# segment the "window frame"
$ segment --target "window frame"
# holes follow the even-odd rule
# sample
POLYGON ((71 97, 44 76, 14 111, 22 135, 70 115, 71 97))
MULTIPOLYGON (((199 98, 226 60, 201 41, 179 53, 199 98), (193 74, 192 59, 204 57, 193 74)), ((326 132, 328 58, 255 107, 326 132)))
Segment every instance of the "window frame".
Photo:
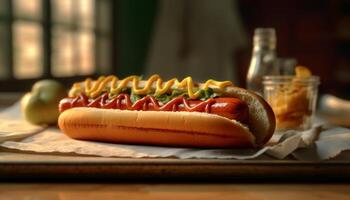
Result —
MULTIPOLYGON (((111 0, 103 0, 111 5, 109 8, 111 24, 110 32, 107 34, 99 30, 96 26, 89 28, 75 26, 73 27, 67 24, 58 23, 53 21, 52 10, 52 0, 41 0, 42 18, 41 20, 27 18, 25 17, 14 17, 13 0, 5 0, 7 3, 7 16, 0 16, 0 22, 2 22, 6 28, 6 53, 5 66, 7 79, 0 79, 0 92, 15 92, 28 91, 35 82, 40 79, 54 79, 60 81, 68 87, 74 82, 85 79, 86 76, 77 75, 66 77, 54 77, 52 74, 52 44, 53 40, 52 35, 53 25, 61 25, 68 28, 72 28, 76 32, 88 30, 93 32, 95 40, 94 44, 95 46, 93 53, 94 57, 94 73, 87 76, 95 78, 104 73, 115 73, 117 68, 117 25, 117 1, 111 0), (35 22, 40 24, 43 32, 41 42, 43 53, 42 55, 43 75, 37 78, 17 79, 14 76, 14 56, 13 25, 16 20, 35 22), (109 59, 110 65, 107 72, 103 72, 99 64, 101 60, 98 56, 98 46, 101 38, 107 39, 111 43, 109 59)), ((101 1, 95 0, 94 1, 95 24, 99 23, 100 20, 98 12, 101 1)), ((74 49, 75 52, 78 49, 74 49)))

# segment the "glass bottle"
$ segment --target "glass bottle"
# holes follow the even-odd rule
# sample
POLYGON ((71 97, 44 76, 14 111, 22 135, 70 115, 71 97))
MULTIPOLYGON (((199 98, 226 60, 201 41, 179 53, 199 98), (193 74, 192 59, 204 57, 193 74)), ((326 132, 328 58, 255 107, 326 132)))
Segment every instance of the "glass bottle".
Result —
POLYGON ((294 58, 277 58, 275 64, 278 69, 279 75, 294 75, 295 73, 295 68, 297 65, 297 60, 294 58))
POLYGON ((263 76, 268 75, 277 75, 278 71, 275 64, 276 58, 276 38, 275 29, 271 28, 257 28, 254 33, 253 42, 254 44, 252 56, 248 72, 246 81, 247 85, 247 89, 254 91, 258 94, 262 96, 263 92, 263 86, 262 82, 263 80, 263 76))

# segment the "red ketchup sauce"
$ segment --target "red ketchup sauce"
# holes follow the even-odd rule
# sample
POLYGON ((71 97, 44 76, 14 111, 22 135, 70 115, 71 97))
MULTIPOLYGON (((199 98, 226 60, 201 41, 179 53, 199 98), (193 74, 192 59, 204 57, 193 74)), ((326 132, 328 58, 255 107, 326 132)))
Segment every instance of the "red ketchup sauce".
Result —
POLYGON ((92 107, 106 109, 134 110, 151 111, 176 111, 199 112, 204 112, 219 115, 230 119, 234 119, 243 123, 246 123, 248 120, 248 106, 242 101, 236 98, 227 97, 211 98, 204 101, 202 100, 188 100, 182 96, 177 97, 164 104, 158 101, 155 97, 151 96, 146 96, 138 100, 134 103, 132 103, 129 94, 121 94, 111 99, 109 98, 107 93, 106 93, 95 99, 89 99, 87 96, 82 94, 74 98, 68 98, 62 99, 59 105, 59 111, 62 112, 68 109, 75 107, 92 107))

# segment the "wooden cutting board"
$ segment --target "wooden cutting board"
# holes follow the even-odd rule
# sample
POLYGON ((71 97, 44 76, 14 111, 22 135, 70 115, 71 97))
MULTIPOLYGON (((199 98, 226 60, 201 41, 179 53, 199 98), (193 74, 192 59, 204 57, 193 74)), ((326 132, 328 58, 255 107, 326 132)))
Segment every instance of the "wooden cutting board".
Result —
POLYGON ((32 181, 41 180, 60 180, 64 181, 81 180, 98 180, 117 181, 122 180, 135 181, 146 180, 150 181, 169 180, 194 181, 212 181, 216 180, 235 181, 289 181, 293 180, 302 181, 348 181, 350 177, 350 161, 316 161, 276 160, 267 159, 261 160, 229 160, 207 159, 178 159, 174 158, 160 159, 150 159, 144 158, 140 159, 122 158, 108 158, 72 155, 56 155, 13 152, 7 152, 1 149, 0 154, 0 174, 1 180, 28 180, 32 181))

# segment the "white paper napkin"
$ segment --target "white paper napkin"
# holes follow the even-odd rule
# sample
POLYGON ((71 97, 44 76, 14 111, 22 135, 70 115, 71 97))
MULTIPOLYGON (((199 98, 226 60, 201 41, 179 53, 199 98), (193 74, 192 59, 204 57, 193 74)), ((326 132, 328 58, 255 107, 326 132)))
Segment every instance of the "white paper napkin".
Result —
MULTIPOLYGON (((311 160, 329 159, 334 157, 346 150, 350 150, 350 130, 345 128, 335 128, 325 129, 320 125, 315 125, 309 130, 301 132, 299 131, 289 131, 281 135, 275 134, 269 143, 264 147, 260 149, 201 149, 183 148, 163 147, 136 145, 115 144, 74 140, 69 138, 56 128, 50 128, 42 131, 32 136, 27 137, 21 140, 14 141, 5 137, 6 141, 0 144, 0 146, 7 148, 42 153, 72 153, 82 155, 90 155, 108 157, 128 157, 132 158, 151 157, 174 157, 182 159, 195 158, 222 159, 256 159, 263 155, 272 157, 278 159, 283 159, 290 155, 298 159, 311 160)), ((37 127, 24 126, 20 126, 21 132, 34 133, 38 131, 37 127)), ((17 122, 9 120, 10 121, 1 121, 4 127, 17 122)), ((16 130, 12 133, 19 133, 20 131, 16 130)), ((5 117, 4 112, 0 116, 5 117)), ((11 134, 11 129, 7 132, 11 134)))
POLYGON ((54 152, 61 153, 72 153, 84 155, 91 155, 107 157, 129 157, 133 158, 150 157, 175 157, 183 159, 191 158, 232 159, 252 159, 257 158, 262 155, 266 154, 278 159, 282 159, 291 154, 295 153, 299 149, 312 149, 316 147, 319 154, 309 158, 313 160, 318 159, 328 159, 337 155, 342 151, 350 149, 350 129, 336 128, 321 132, 321 127, 318 126, 304 132, 297 132, 291 131, 280 137, 280 141, 276 144, 265 147, 259 150, 251 149, 199 149, 183 148, 161 147, 137 145, 114 144, 97 142, 81 141, 71 139, 64 135, 61 131, 56 128, 51 128, 35 135, 24 139, 20 141, 6 141, 0 145, 7 148, 44 153, 50 153, 54 152), (320 135, 325 135, 314 143, 315 136, 320 135))
POLYGON ((12 140, 24 138, 39 132, 45 129, 45 127, 43 126, 39 126, 33 125, 27 122, 22 118, 20 108, 19 102, 12 106, 0 112, 0 142, 2 142, 8 140, 12 140))

